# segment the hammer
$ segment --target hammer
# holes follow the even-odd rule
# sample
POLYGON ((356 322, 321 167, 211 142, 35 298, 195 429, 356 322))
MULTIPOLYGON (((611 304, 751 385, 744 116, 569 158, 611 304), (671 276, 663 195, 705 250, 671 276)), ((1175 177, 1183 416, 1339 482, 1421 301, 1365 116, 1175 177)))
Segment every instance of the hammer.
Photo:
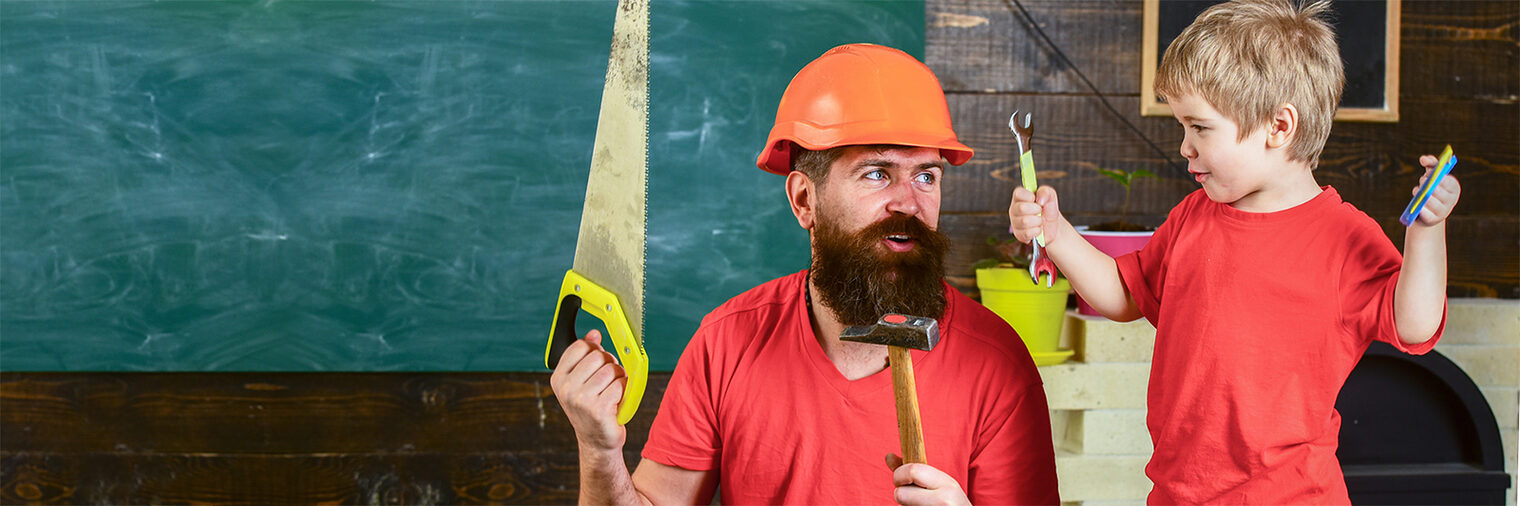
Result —
POLYGON ((908 348, 931 351, 940 338, 937 320, 929 318, 890 313, 881 317, 876 324, 871 325, 847 327, 840 335, 841 340, 846 341, 887 345, 889 353, 889 364, 893 374, 894 390, 903 458, 905 463, 926 463, 924 444, 911 357, 908 348))

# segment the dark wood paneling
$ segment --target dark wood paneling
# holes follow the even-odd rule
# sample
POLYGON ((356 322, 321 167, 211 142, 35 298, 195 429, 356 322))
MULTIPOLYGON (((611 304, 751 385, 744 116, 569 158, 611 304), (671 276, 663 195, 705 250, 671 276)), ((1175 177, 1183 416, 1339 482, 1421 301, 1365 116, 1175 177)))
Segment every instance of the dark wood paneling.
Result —
MULTIPOLYGON (((1491 1, 1402 1, 1401 57, 1400 78, 1401 94, 1405 99, 1438 97, 1514 103, 1520 90, 1520 51, 1516 48, 1520 37, 1520 2, 1509 0, 1491 1)), ((1419 119, 1405 115, 1400 112, 1403 119, 1419 119)))
MULTIPOLYGON (((376 502, 399 504, 503 502, 573 503, 578 486, 575 434, 548 385, 547 373, 6 373, 0 375, 0 502, 96 503, 231 502, 256 503, 376 502)), ((628 426, 629 441, 624 453, 634 465, 670 375, 654 373, 639 412, 628 426)))
POLYGON ((0 498, 6 504, 392 504, 402 505, 499 503, 570 504, 577 500, 575 454, 525 455, 511 453, 441 454, 249 455, 85 453, 81 454, 25 454, 6 454, 0 461, 0 471, 6 476, 0 498))
MULTIPOLYGON (((1448 252, 1448 295, 1452 297, 1487 297, 1520 298, 1520 233, 1520 217, 1471 217, 1462 216, 1449 219, 1447 236, 1448 252)), ((1395 216, 1378 220, 1396 246, 1403 250, 1405 228, 1395 216)))
POLYGON ((1099 168, 1148 169, 1163 177, 1136 182, 1130 212, 1141 214, 1163 214, 1195 187, 1177 153, 1182 131, 1171 118, 1139 118, 1137 97, 1111 97, 1116 106, 1172 159, 1169 163, 1091 96, 1055 95, 950 95, 951 112, 962 140, 978 151, 968 164, 946 171, 942 213, 1005 212, 1019 176, 1017 148, 1007 123, 1014 110, 1033 111, 1033 153, 1041 184, 1058 188, 1063 210, 1072 214, 1095 213, 1118 213, 1123 196, 1121 187, 1095 169, 1099 168))
POLYGON ((1403 102, 1403 121, 1395 124, 1339 123, 1334 126, 1316 175, 1319 183, 1334 185, 1348 200, 1373 216, 1396 215, 1402 211, 1424 170, 1417 163, 1421 154, 1438 154, 1444 144, 1451 144, 1460 162, 1453 172, 1462 184, 1464 194, 1454 214, 1471 217, 1514 217, 1520 214, 1520 102, 1407 98, 1403 102))
MULTIPOLYGON (((1039 37, 1010 0, 928 0, 925 61, 935 71, 948 92, 1091 93, 1089 89, 1039 37)), ((1141 36, 1141 2, 1135 1, 1068 0, 1021 0, 1024 6, 1052 40, 1103 93, 1139 95, 1138 59, 1141 36)))

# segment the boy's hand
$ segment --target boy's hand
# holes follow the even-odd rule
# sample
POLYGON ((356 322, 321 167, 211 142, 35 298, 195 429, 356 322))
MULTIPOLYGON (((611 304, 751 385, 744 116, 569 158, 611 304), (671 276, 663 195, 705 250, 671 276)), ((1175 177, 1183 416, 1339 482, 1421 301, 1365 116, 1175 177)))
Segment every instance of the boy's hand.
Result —
POLYGON ((970 505, 969 499, 956 480, 942 471, 927 464, 910 464, 904 465, 901 458, 894 454, 886 454, 886 464, 893 470, 894 492, 894 500, 903 505, 970 505))
POLYGON ((1058 208, 1058 201, 1055 189, 1049 186, 1040 186, 1036 192, 1031 193, 1028 189, 1021 187, 1015 188, 1009 210, 1010 224, 1010 232, 1021 242, 1028 243, 1044 232, 1047 246, 1058 240, 1058 236, 1063 227, 1055 226, 1065 221, 1058 208))
POLYGON ((593 328, 586 336, 567 347, 551 376, 551 387, 572 425, 582 449, 603 450, 621 450, 626 441, 626 428, 617 423, 617 414, 627 380, 626 373, 616 362, 613 356, 601 347, 601 333, 593 328))
MULTIPOLYGON (((1460 196, 1460 184, 1454 176, 1448 174, 1436 187, 1420 212, 1416 225, 1432 226, 1442 223, 1451 213, 1460 196)), ((1433 155, 1423 155, 1419 161, 1426 170, 1416 187, 1412 190, 1412 194, 1418 195, 1420 186, 1432 175, 1439 160, 1433 155)))

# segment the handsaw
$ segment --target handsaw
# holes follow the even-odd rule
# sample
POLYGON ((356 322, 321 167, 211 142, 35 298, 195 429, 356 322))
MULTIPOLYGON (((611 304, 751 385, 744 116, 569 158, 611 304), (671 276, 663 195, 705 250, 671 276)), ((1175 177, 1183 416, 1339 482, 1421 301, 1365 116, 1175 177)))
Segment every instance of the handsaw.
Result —
POLYGON ((545 366, 554 369, 565 349, 580 336, 574 326, 580 309, 601 320, 606 326, 627 379, 617 421, 625 425, 635 413, 645 390, 649 363, 642 339, 647 202, 648 48, 648 0, 619 0, 586 192, 573 264, 563 280, 545 357, 545 366))

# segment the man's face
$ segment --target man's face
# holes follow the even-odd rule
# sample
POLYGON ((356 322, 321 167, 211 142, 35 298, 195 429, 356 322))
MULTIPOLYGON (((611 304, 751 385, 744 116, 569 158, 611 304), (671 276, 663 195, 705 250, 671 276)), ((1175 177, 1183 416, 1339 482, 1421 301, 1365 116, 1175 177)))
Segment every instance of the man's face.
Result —
POLYGON ((813 232, 814 257, 811 272, 822 302, 847 325, 873 324, 883 313, 894 312, 937 318, 942 315, 945 302, 942 285, 943 261, 949 242, 936 228, 940 201, 940 181, 944 163, 937 148, 880 149, 856 146, 847 148, 830 168, 827 182, 819 189, 816 222, 813 232))

